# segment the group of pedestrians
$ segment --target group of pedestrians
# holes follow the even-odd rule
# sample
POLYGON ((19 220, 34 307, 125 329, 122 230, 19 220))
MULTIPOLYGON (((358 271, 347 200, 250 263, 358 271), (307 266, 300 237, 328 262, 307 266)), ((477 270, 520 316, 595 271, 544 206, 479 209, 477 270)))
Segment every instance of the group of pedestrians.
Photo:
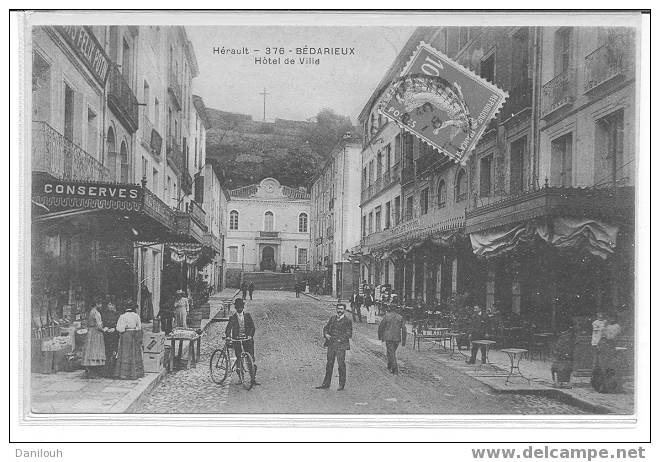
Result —
MULTIPOLYGON (((335 361, 337 362, 339 381, 338 391, 344 390, 346 383, 346 366, 345 361, 346 351, 350 349, 350 341, 353 332, 351 320, 345 315, 346 305, 339 302, 336 306, 336 312, 324 326, 323 333, 325 341, 324 345, 327 349, 325 375, 322 383, 316 389, 326 389, 330 387, 335 361)), ((404 318, 390 306, 378 327, 378 339, 385 343, 387 359, 387 368, 393 374, 399 374, 399 369, 396 354, 399 344, 405 346, 407 333, 404 318)), ((359 299, 360 295, 356 291, 351 298, 351 305, 360 306, 359 299)), ((374 307, 370 305, 368 310, 376 312, 374 307)), ((375 313, 373 315, 375 324, 375 313)), ((352 315, 355 316, 355 310, 352 315)))
POLYGON ((125 379, 134 379, 144 376, 144 371, 142 356, 142 334, 140 317, 137 313, 138 307, 134 302, 126 303, 122 314, 117 313, 116 305, 110 300, 104 306, 102 297, 97 296, 88 314, 87 321, 87 332, 83 349, 82 365, 86 370, 86 378, 92 378, 104 376, 125 379))
POLYGON ((366 291, 362 294, 356 289, 349 299, 349 303, 351 308, 352 318, 354 322, 356 321, 362 323, 362 307, 364 307, 366 316, 366 322, 369 324, 376 324, 376 308, 373 297, 370 291, 366 291))
POLYGON ((253 281, 247 282, 248 281, 243 281, 240 286, 240 290, 242 294, 242 299, 245 301, 249 292, 249 296, 250 300, 253 300, 253 295, 255 288, 255 284, 253 281))

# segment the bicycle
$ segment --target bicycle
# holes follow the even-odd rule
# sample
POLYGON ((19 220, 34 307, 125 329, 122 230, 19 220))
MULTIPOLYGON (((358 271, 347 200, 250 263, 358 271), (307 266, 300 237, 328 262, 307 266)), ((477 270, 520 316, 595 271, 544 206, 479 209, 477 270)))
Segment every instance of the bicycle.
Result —
POLYGON ((244 343, 252 339, 252 337, 248 337, 236 339, 224 337, 225 343, 223 348, 217 349, 212 353, 209 366, 211 379, 215 384, 222 384, 232 372, 236 372, 243 387, 248 391, 252 388, 255 377, 254 361, 251 355, 245 351, 244 343), (241 343, 242 351, 241 355, 232 360, 230 353, 230 346, 235 342, 241 343))

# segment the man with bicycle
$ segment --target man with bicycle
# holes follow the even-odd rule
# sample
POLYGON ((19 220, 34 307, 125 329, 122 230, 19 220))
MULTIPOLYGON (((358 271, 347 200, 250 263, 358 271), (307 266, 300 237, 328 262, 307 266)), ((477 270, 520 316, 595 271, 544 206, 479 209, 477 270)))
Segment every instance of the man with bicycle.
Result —
MULTIPOLYGON (((225 335, 228 339, 232 338, 235 339, 248 337, 250 340, 242 342, 233 342, 234 351, 237 358, 241 357, 243 343, 245 346, 245 351, 251 355, 254 361, 256 361, 254 353, 254 344, 255 324, 250 314, 244 312, 244 300, 241 298, 237 298, 234 303, 236 312, 230 317, 225 331, 225 335)), ((260 385, 256 381, 256 376, 257 366, 254 362, 254 375, 252 379, 252 385, 260 385)))

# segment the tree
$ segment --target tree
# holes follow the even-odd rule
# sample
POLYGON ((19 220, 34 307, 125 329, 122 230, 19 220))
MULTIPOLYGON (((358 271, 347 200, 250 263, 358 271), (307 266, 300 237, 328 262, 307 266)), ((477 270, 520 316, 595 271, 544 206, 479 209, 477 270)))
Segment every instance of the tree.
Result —
POLYGON ((306 131, 303 137, 304 141, 308 142, 310 148, 323 158, 327 158, 332 150, 346 132, 356 132, 348 116, 343 116, 336 113, 331 109, 327 108, 323 108, 319 112, 312 120, 316 123, 310 126, 306 131))

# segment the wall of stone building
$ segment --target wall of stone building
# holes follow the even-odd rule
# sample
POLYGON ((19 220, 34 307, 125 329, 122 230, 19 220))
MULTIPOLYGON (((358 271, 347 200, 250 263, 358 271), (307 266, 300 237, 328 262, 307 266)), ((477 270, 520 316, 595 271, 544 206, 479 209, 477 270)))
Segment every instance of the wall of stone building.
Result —
POLYGON ((56 43, 51 34, 59 37, 54 30, 36 26, 33 30, 33 54, 38 54, 50 67, 48 82, 49 87, 41 90, 48 95, 47 101, 41 104, 33 102, 31 120, 44 121, 61 134, 64 135, 64 103, 65 81, 74 91, 74 118, 73 141, 100 162, 103 158, 103 112, 104 108, 103 91, 99 84, 93 79, 82 63, 70 61, 71 52, 65 53, 57 43, 64 43, 62 38, 58 38, 56 43), (95 112, 97 123, 97 133, 94 140, 88 139, 87 122, 87 114, 88 108, 95 112))

